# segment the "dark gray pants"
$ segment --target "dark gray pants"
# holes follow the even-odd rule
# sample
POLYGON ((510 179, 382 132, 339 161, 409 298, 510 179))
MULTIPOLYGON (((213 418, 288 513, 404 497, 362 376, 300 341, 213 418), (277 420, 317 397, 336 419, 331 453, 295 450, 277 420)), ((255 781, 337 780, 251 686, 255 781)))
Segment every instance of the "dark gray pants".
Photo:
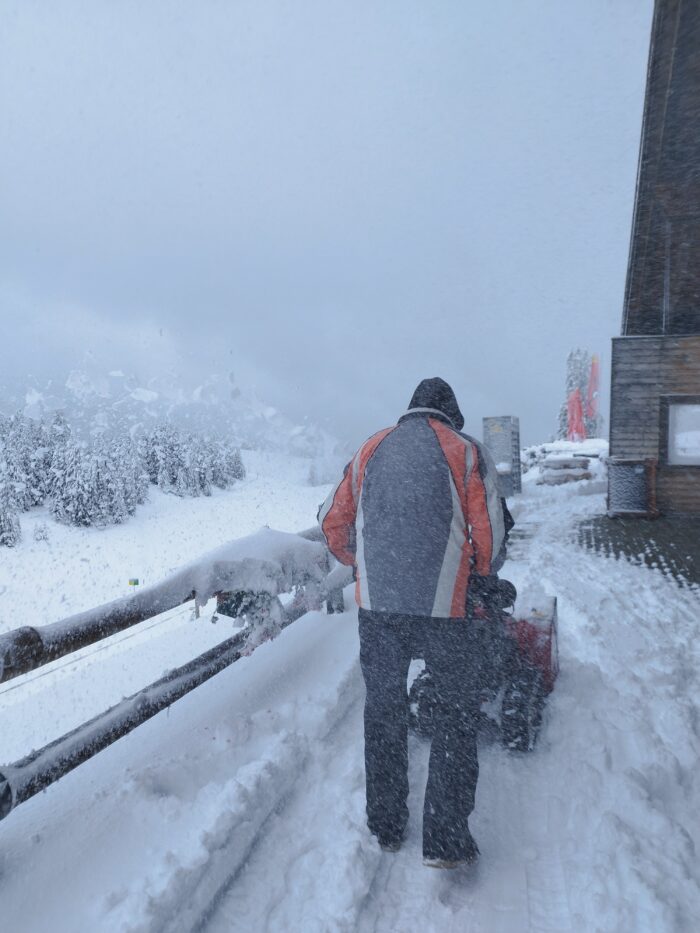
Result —
POLYGON ((402 838, 408 820, 407 675, 410 661, 415 658, 425 659, 435 683, 437 699, 423 816, 423 857, 456 860, 470 855, 468 818, 473 809, 478 773, 476 725, 480 702, 479 679, 480 651, 473 627, 468 621, 408 617, 359 609, 360 657, 366 688, 365 717, 365 759, 368 827, 384 843, 402 838))

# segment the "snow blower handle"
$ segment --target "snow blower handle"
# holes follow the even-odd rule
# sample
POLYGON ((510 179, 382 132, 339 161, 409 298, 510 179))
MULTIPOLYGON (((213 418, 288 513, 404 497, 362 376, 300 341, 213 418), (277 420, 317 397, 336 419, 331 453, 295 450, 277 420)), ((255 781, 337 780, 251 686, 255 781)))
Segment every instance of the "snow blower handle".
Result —
POLYGON ((469 610, 474 611, 481 608, 487 612, 496 610, 502 611, 514 606, 517 596, 516 588, 510 581, 501 579, 495 574, 484 576, 473 574, 470 580, 468 606, 469 610))

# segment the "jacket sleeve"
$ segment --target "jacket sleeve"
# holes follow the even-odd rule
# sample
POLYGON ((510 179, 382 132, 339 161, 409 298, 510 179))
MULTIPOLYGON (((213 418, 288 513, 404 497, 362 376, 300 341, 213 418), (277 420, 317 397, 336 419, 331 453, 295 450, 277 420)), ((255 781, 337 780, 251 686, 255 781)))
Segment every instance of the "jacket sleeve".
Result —
POLYGON ((505 535, 503 503, 498 491, 498 477, 494 462, 488 450, 480 444, 473 443, 474 460, 472 469, 467 483, 468 521, 474 556, 474 569, 477 574, 484 576, 497 573, 505 559, 505 535))
POLYGON ((345 468, 342 478, 320 507, 317 518, 328 547, 337 560, 346 565, 355 565, 356 539, 355 521, 357 508, 353 488, 353 465, 359 453, 345 468))

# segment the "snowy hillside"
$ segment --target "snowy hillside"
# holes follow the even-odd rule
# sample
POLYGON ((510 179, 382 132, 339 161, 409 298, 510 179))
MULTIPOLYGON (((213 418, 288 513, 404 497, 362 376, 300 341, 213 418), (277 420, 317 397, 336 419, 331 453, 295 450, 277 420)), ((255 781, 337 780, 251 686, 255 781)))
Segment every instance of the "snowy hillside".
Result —
POLYGON ((211 497, 183 498, 164 494, 152 487, 149 499, 126 524, 104 528, 79 528, 47 522, 44 509, 35 509, 23 516, 24 534, 18 547, 3 550, 0 565, 0 632, 20 625, 16 613, 21 611, 21 625, 41 625, 129 593, 128 580, 137 577, 143 586, 157 581, 196 556, 234 538, 242 537, 266 525, 289 532, 313 525, 319 503, 324 498, 326 487, 310 487, 307 482, 308 461, 269 452, 243 451, 247 478, 228 491, 213 489, 211 497), (35 540, 34 530, 37 525, 47 526, 46 539, 35 540))
MULTIPOLYGON (((603 497, 532 484, 512 503, 518 529, 503 574, 522 588, 535 581, 559 599, 561 671, 537 750, 527 757, 484 745, 473 829, 483 855, 476 874, 431 872, 420 864, 420 794, 426 768, 426 745, 411 742, 411 818, 407 843, 398 854, 382 853, 365 828, 362 744, 362 680, 359 672, 356 615, 349 589, 344 615, 311 614, 9 815, 0 825, 0 894, 4 929, 27 931, 319 931, 482 931, 486 933, 690 933, 700 926, 698 731, 696 725, 700 667, 698 593, 653 570, 582 551, 572 534, 576 520, 603 511, 603 497)), ((27 539, 1 562, 2 628, 45 622, 123 593, 132 574, 152 581, 203 550, 267 524, 290 531, 311 525, 324 488, 310 489, 300 464, 260 454, 247 460, 248 477, 233 489, 202 500, 155 496, 130 524, 101 531, 58 527, 47 543, 27 539)), ((143 624, 84 654, 0 687, 3 724, 0 760, 8 762, 231 632, 183 609, 143 624)))
MULTIPOLYGON (((228 489, 244 475, 239 448, 280 453, 296 459, 305 458, 306 481, 312 486, 332 481, 346 460, 347 451, 325 431, 308 423, 295 425, 276 410, 260 403, 254 395, 244 395, 230 376, 225 379, 213 376, 190 390, 185 380, 150 379, 146 389, 118 370, 104 378, 90 379, 84 372, 72 372, 61 387, 48 386, 43 393, 32 387, 21 400, 3 396, 0 408, 0 547, 14 547, 23 537, 21 514, 38 506, 47 507, 47 515, 64 524, 101 527, 126 522, 147 499, 152 485, 177 496, 210 496, 213 489, 228 489)), ((45 532, 34 522, 34 534, 44 537, 45 532)))

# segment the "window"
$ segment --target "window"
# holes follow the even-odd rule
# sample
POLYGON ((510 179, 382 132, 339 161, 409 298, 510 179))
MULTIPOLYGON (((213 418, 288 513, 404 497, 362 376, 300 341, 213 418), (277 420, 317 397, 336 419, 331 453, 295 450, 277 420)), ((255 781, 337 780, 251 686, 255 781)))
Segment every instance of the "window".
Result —
POLYGON ((671 465, 700 465, 700 403, 679 403, 671 402, 668 407, 668 435, 667 462, 671 465))

